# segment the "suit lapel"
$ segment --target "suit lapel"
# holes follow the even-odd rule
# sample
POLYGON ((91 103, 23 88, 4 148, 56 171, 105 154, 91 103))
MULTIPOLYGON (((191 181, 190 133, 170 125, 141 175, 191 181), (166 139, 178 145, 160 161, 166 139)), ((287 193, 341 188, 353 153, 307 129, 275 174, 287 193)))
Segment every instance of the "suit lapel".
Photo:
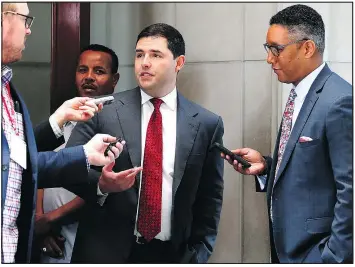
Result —
MULTIPOLYGON (((320 93, 326 81, 332 73, 326 63, 326 65, 322 70, 313 83, 305 99, 296 121, 285 149, 278 173, 277 174, 275 184, 277 183, 288 162, 297 142, 304 127, 310 115, 313 108, 319 97, 319 93, 320 93)), ((279 143, 276 144, 279 145, 279 143)))
MULTIPOLYGON (((10 152, 8 143, 6 139, 5 133, 4 133, 3 129, 1 129, 1 133, 2 141, 1 140, 2 146, 2 150, 1 148, 2 156, 2 160, 1 164, 3 169, 3 166, 7 166, 7 171, 9 167, 10 159, 10 152)), ((1 194, 2 192, 1 199, 2 197, 1 203, 1 207, 3 212, 6 196, 6 193, 8 181, 8 175, 5 175, 4 174, 4 170, 2 169, 1 185, 2 187, 1 194)), ((7 174, 8 174, 8 170, 7 172, 7 174)))
MULTIPOLYGON (((130 92, 132 93, 128 95, 124 98, 120 99, 116 105, 116 109, 119 122, 123 133, 123 137, 126 142, 127 149, 133 166, 141 166, 141 99, 140 90, 138 87, 130 92)), ((137 179, 139 179, 139 175, 137 175, 137 179)))
POLYGON ((179 186, 183 176, 185 169, 188 157, 189 156, 200 124, 196 118, 196 116, 198 113, 184 97, 178 92, 177 113, 177 127, 176 138, 175 161, 174 167, 173 190, 173 200, 179 186))
MULTIPOLYGON (((269 177, 269 181, 267 184, 267 199, 268 205, 270 204, 271 194, 275 179, 275 172, 277 161, 278 160, 273 160, 270 168, 269 177)), ((282 122, 281 120, 281 123, 279 127, 278 134, 276 142, 274 149, 273 155, 272 159, 277 159, 279 146, 280 139, 281 135, 281 131, 282 127, 281 128, 282 122)))

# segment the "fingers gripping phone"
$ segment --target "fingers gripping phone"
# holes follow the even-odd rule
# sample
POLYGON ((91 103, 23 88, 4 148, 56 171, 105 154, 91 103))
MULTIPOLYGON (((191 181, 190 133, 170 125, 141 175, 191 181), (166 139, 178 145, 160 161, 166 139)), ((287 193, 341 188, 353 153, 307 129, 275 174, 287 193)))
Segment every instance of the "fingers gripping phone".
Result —
POLYGON ((108 96, 104 97, 98 98, 91 100, 90 101, 97 105, 100 105, 98 104, 103 103, 103 105, 107 105, 113 103, 114 99, 114 97, 112 96, 108 96))
POLYGON ((233 161, 236 160, 240 163, 241 163, 243 168, 247 168, 251 167, 251 164, 247 161, 245 160, 241 157, 240 156, 233 153, 229 150, 217 142, 215 142, 212 147, 213 148, 217 148, 218 150, 226 155, 228 155, 233 161))
POLYGON ((124 140, 120 137, 117 137, 116 140, 116 142, 113 142, 109 144, 104 153, 104 156, 108 156, 108 152, 111 151, 112 153, 111 148, 116 145, 117 142, 121 142, 124 140))

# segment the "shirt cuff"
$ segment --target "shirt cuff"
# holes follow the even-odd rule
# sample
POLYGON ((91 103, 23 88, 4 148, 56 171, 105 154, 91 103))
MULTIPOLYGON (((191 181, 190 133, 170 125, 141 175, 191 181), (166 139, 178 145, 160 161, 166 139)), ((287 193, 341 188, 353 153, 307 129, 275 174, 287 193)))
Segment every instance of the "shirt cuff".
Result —
POLYGON ((268 175, 259 175, 261 176, 256 175, 257 178, 260 186, 261 191, 262 190, 264 190, 266 184, 267 176, 268 175))
POLYGON ((62 129, 60 128, 55 119, 53 114, 52 114, 49 119, 49 122, 54 133, 57 138, 61 138, 59 137, 63 136, 64 132, 64 128, 62 129))
POLYGON ((104 193, 104 194, 102 193, 99 187, 99 183, 97 186, 97 196, 99 196, 97 203, 101 206, 103 206, 104 203, 108 195, 108 193, 104 193))
POLYGON ((83 147, 83 149, 85 156, 86 162, 87 170, 89 173, 90 168, 90 164, 88 158, 87 153, 85 149, 85 146, 81 146, 83 147))

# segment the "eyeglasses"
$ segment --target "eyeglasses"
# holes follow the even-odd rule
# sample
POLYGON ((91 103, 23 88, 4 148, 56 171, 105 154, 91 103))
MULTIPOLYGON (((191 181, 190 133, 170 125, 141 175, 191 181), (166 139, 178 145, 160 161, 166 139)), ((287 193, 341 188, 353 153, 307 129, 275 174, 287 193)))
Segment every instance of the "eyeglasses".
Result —
POLYGON ((264 44, 263 45, 267 53, 269 53, 269 51, 276 57, 278 57, 280 54, 287 46, 304 41, 310 40, 306 38, 303 39, 299 40, 290 42, 290 43, 283 45, 270 45, 266 43, 264 44))
POLYGON ((7 11, 3 12, 4 14, 8 13, 21 16, 24 17, 25 17, 25 27, 28 29, 32 26, 33 22, 33 21, 35 17, 29 16, 15 12, 11 11, 7 11))

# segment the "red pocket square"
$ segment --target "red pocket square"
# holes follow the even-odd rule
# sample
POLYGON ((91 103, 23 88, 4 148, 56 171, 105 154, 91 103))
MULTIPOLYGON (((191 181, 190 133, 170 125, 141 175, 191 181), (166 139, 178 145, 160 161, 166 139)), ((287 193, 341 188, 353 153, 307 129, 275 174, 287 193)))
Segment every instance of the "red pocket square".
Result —
POLYGON ((302 143, 312 141, 313 139, 309 137, 303 136, 302 135, 299 139, 299 143, 302 143))

